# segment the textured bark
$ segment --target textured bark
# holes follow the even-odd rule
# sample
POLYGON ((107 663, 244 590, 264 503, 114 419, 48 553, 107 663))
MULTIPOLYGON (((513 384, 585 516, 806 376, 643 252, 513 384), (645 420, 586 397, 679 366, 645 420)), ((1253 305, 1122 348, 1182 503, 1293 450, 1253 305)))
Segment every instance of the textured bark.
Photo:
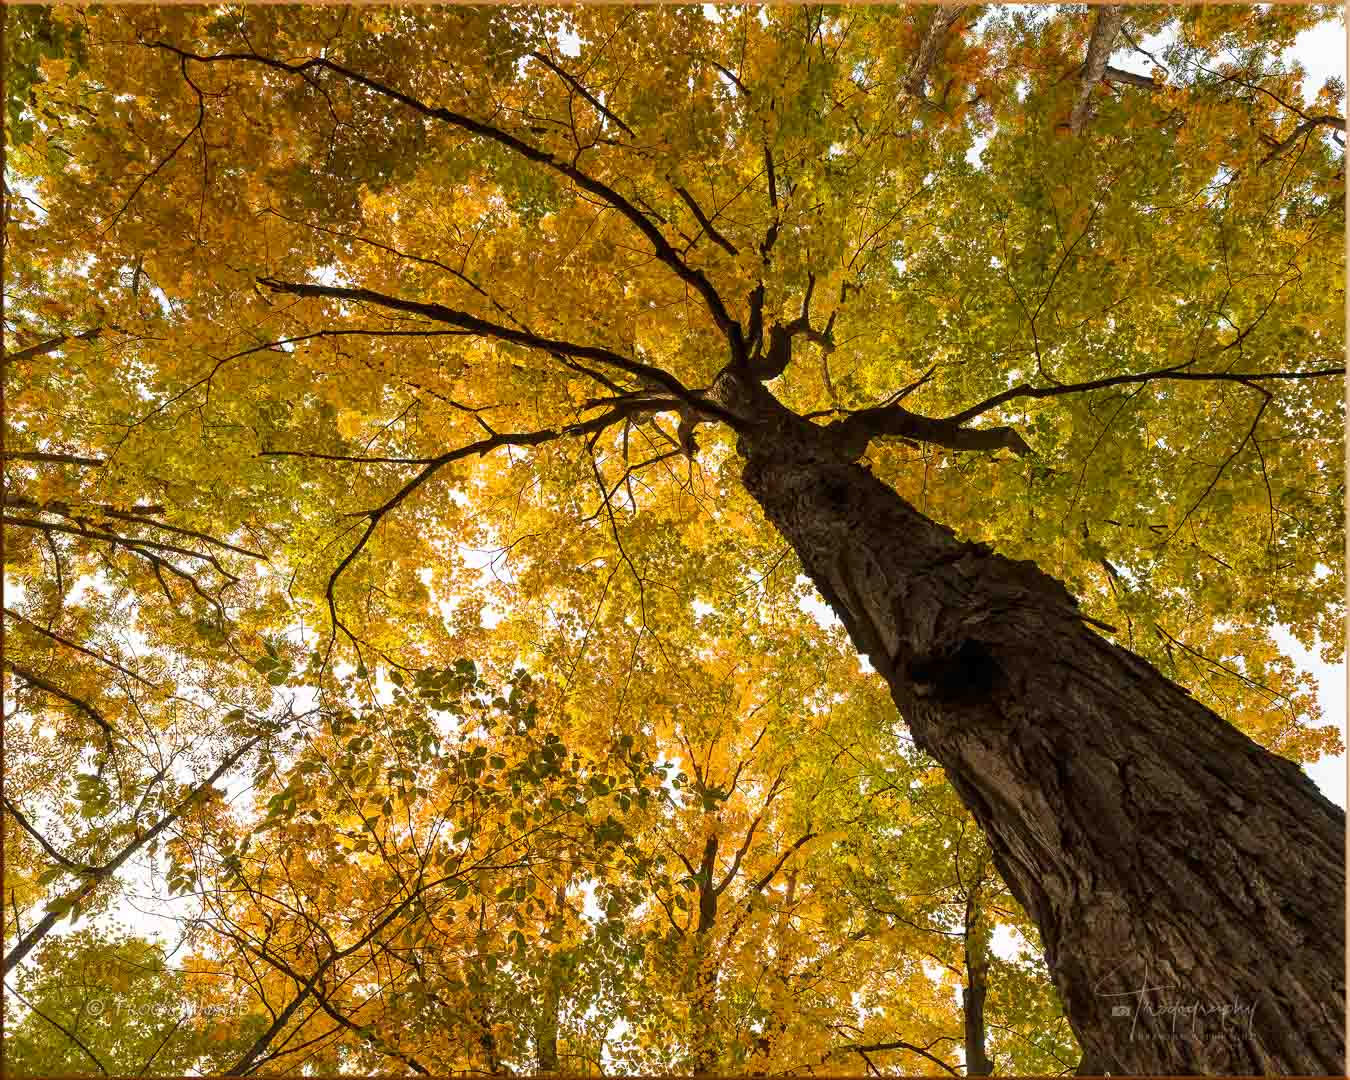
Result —
POLYGON ((1345 1062, 1344 813, 1324 798, 1298 766, 1259 747, 1144 661, 1087 628, 1066 588, 1029 563, 1009 560, 927 518, 823 437, 822 430, 784 411, 762 389, 728 381, 718 395, 756 421, 740 428, 744 485, 795 550, 814 583, 887 684, 918 745, 936 759, 985 833, 1001 876, 1040 928, 1050 970, 1085 1057, 1110 1073, 1341 1073, 1345 1062))

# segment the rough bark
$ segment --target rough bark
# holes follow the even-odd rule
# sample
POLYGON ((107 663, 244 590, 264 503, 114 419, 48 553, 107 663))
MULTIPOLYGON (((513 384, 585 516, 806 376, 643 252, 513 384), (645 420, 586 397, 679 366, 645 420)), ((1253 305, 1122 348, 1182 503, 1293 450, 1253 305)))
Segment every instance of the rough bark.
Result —
POLYGON ((763 390, 728 380, 719 397, 757 420, 740 428, 744 484, 796 552, 814 583, 887 684, 917 744, 937 760, 986 835, 998 870, 1040 929, 1050 970, 1085 1057, 1112 1073, 1341 1073, 1345 1062, 1344 816, 1294 763, 1265 751, 1143 660, 1087 628, 1066 588, 1030 563, 1009 560, 929 519, 824 438, 820 429, 784 411, 763 390))

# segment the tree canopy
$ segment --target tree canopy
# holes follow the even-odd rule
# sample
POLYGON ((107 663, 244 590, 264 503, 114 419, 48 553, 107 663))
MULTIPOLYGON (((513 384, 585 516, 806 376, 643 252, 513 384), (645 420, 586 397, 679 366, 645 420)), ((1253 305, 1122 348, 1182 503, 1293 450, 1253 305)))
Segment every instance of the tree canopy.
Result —
POLYGON ((1284 51, 1332 7, 958 7, 141 7, 6 9, 4 432, 6 985, 20 990, 11 1070, 293 1072, 1064 1072, 1080 1058, 1029 919, 941 767, 914 743, 892 697, 743 481, 745 413, 722 374, 736 366, 915 507, 956 534, 1062 580, 1086 620, 1264 747, 1301 764, 1343 748, 1274 630, 1334 658, 1343 651, 1344 86, 1332 79, 1308 103, 1284 51), (179 953, 102 928, 133 899, 181 924, 179 953), (93 1018, 62 980, 75 970, 102 994, 114 983, 123 1007, 93 1018))

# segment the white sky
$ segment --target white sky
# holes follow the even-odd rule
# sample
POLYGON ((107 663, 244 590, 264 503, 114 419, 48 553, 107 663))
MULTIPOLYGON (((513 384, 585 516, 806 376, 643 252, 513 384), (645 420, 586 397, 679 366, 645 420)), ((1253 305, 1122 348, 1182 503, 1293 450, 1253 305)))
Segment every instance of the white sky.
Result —
MULTIPOLYGON (((1344 20, 1329 21, 1300 34, 1285 57, 1296 60, 1305 68, 1304 99, 1310 101, 1327 79, 1334 76, 1344 80, 1347 72, 1347 40, 1344 20)), ((1304 650, 1286 634, 1278 634, 1277 638, 1287 655, 1318 679, 1319 697, 1326 722, 1339 724, 1343 744, 1346 740, 1346 699, 1347 673, 1344 658, 1337 664, 1325 664, 1314 654, 1304 650)), ((1347 776, 1346 755, 1327 757, 1305 769, 1327 796, 1342 807, 1346 806, 1347 776)))

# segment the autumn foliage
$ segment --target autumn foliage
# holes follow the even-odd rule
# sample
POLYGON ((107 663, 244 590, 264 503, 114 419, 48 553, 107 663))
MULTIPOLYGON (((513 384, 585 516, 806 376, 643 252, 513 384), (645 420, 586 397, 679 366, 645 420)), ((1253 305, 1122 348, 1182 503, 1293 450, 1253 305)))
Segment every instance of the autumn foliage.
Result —
POLYGON ((716 1072, 1071 1072, 1081 1056, 1024 914, 963 805, 742 482, 735 404, 717 390, 728 358, 756 371, 782 405, 862 447, 856 458, 924 515, 1065 582, 1085 618, 1266 748, 1303 764, 1343 748, 1276 628, 1333 659, 1343 650, 1343 86, 1331 81, 1307 101, 1283 50, 1329 8, 1125 8, 1105 51, 1095 11, 858 7, 139 7, 7 9, 4 321, 5 881, 7 1067, 14 1073, 716 1072))

